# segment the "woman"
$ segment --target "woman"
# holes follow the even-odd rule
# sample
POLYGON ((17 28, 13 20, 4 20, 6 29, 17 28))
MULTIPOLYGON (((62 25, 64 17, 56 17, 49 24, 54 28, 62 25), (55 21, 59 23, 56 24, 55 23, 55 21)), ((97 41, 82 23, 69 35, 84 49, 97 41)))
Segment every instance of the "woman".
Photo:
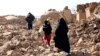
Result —
POLYGON ((59 21, 57 28, 55 32, 54 43, 55 41, 55 47, 57 47, 59 49, 68 53, 70 53, 70 47, 69 40, 67 35, 68 31, 68 27, 64 19, 62 17, 59 21))

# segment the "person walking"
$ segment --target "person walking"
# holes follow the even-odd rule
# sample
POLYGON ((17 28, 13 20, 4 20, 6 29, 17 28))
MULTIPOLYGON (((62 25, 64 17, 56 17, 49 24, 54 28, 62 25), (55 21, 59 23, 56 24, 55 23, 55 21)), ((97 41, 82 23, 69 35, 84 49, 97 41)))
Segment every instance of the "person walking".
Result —
POLYGON ((32 29, 32 25, 35 18, 30 12, 29 12, 26 18, 24 19, 27 21, 28 25, 28 29, 31 30, 32 29))
POLYGON ((50 46, 51 37, 51 33, 52 29, 50 22, 47 20, 45 20, 44 23, 43 27, 44 35, 43 39, 48 46, 50 46))
POLYGON ((64 19, 65 18, 60 18, 58 25, 56 29, 54 39, 56 49, 57 48, 63 51, 64 51, 64 52, 69 54, 70 52, 70 46, 69 39, 67 35, 68 31, 68 27, 64 19))

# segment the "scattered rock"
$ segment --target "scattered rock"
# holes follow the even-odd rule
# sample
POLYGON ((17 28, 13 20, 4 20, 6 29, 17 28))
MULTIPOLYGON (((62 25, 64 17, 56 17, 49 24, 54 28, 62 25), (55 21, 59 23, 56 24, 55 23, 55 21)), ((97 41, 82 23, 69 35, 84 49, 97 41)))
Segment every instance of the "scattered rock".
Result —
POLYGON ((95 51, 91 54, 94 56, 100 56, 100 51, 95 51))
POLYGON ((10 32, 7 32, 3 33, 4 36, 9 35, 12 33, 10 32))
POLYGON ((10 56, 12 54, 13 50, 9 50, 8 52, 7 50, 7 55, 10 56))

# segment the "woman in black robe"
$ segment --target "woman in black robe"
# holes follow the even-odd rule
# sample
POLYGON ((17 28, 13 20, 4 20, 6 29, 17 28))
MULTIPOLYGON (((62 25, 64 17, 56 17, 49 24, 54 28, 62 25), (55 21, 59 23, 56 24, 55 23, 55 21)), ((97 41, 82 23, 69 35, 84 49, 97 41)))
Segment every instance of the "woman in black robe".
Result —
POLYGON ((67 35, 68 31, 68 27, 64 19, 62 17, 59 21, 57 28, 55 32, 54 43, 55 41, 55 47, 57 47, 59 49, 68 53, 70 53, 70 48, 69 39, 67 35))

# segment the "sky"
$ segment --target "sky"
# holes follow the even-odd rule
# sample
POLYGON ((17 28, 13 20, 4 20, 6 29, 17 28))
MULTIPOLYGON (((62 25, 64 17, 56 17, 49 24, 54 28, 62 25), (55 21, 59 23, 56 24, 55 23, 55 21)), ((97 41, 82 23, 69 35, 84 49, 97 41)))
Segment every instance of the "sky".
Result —
POLYGON ((7 14, 14 15, 27 15, 28 12, 30 12, 34 15, 36 16, 40 16, 44 13, 46 13, 44 12, 51 8, 53 9, 57 9, 55 10, 59 11, 63 10, 64 7, 67 6, 70 8, 68 9, 74 10, 77 4, 83 4, 89 2, 100 2, 100 0, 0 0, 0 15, 9 15, 7 14))

